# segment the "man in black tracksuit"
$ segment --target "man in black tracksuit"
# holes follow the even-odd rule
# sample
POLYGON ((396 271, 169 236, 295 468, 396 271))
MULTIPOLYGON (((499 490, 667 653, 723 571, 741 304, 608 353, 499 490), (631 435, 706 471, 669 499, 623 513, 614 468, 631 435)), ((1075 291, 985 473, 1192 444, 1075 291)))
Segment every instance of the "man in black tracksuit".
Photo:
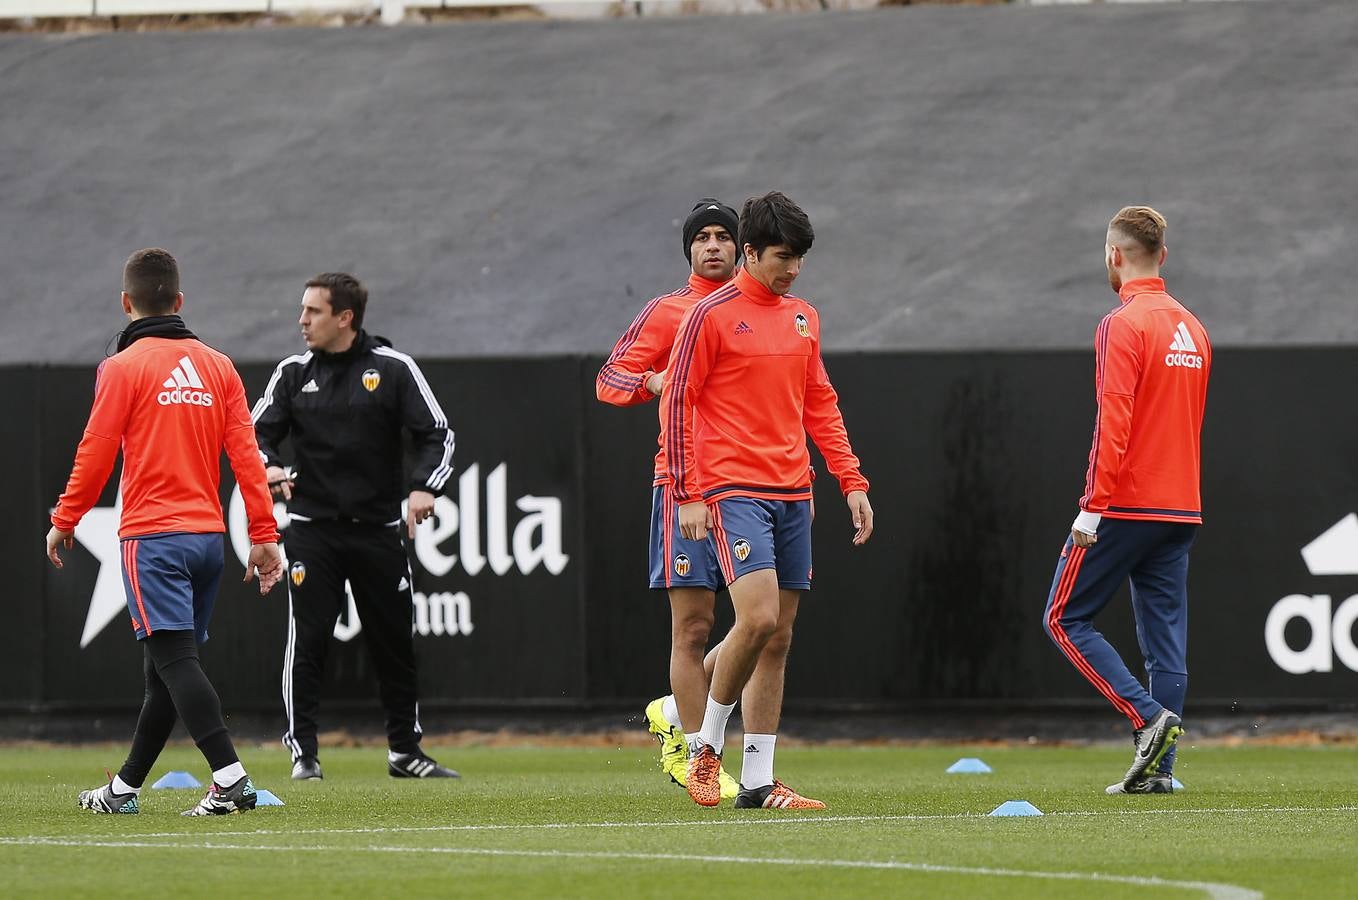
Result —
POLYGON ((282 741, 292 750, 294 780, 323 778, 318 758, 316 718, 325 658, 336 621, 346 606, 345 581, 349 582, 378 678, 387 724, 389 773, 395 777, 457 777, 421 752, 412 621, 412 577, 400 531, 413 539, 415 527, 432 513, 435 499, 452 475, 453 431, 415 360, 361 329, 368 292, 351 274, 327 273, 308 281, 299 322, 309 351, 280 361, 252 414, 270 488, 289 503, 290 522, 284 540, 289 566, 290 620, 283 675, 283 695, 289 727, 282 741), (410 431, 417 454, 410 481, 403 481, 402 429, 410 431), (296 465, 286 473, 278 448, 290 436, 296 465), (399 506, 408 489, 407 513, 403 523, 399 506))

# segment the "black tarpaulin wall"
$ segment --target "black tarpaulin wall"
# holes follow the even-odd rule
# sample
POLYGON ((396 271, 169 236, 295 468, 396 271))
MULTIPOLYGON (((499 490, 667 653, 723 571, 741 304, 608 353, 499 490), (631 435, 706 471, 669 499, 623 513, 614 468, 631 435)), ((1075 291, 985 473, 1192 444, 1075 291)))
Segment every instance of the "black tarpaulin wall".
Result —
MULTIPOLYGON (((1047 640, 1039 623, 1054 564, 1081 491, 1093 413, 1091 356, 1074 352, 831 355, 827 361, 856 450, 871 481, 878 532, 866 547, 852 549, 846 509, 829 476, 816 484, 815 588, 803 601, 788 677, 789 708, 830 703, 883 708, 947 702, 1101 702, 1047 640)), ((480 706, 605 706, 655 696, 666 684, 669 622, 667 602, 644 587, 655 408, 613 409, 592 396, 597 357, 425 361, 424 369, 457 432, 456 473, 436 518, 411 548, 423 709, 480 706)), ((1226 350, 1217 352, 1204 439, 1204 526, 1194 551, 1190 585, 1190 666, 1192 701, 1350 704, 1358 689, 1353 629, 1358 593, 1358 522, 1344 523, 1358 508, 1358 425, 1348 393, 1358 356, 1356 349, 1226 350)), ((4 606, 11 644, 0 658, 0 707, 12 710, 134 708, 141 694, 140 661, 113 572, 102 581, 99 550, 116 565, 114 479, 59 573, 41 559, 47 512, 63 486, 92 396, 93 372, 88 366, 5 369, 3 465, 10 511, 0 522, 9 592, 4 606)), ((239 583, 241 567, 232 540, 206 661, 229 709, 267 711, 277 708, 288 612, 283 588, 264 599, 239 583)), ((327 703, 369 703, 376 691, 361 634, 345 615, 329 661, 327 703)), ((1129 605, 1119 599, 1100 622, 1129 659, 1137 659, 1129 605)), ((270 367, 248 366, 242 371, 252 398, 262 389, 270 367)), ((724 597, 718 599, 718 635, 731 620, 724 597)), ((225 507, 234 488, 228 470, 222 483, 225 507)))

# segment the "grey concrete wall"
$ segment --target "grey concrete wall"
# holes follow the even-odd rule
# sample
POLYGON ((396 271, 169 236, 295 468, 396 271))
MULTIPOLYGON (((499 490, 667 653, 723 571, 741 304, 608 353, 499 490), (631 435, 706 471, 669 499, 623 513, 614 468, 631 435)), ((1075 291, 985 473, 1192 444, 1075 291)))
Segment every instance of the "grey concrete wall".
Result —
POLYGON ((797 288, 821 308, 830 350, 1084 346, 1113 298, 1102 282, 1101 235, 1108 216, 1126 202, 1153 203, 1170 216, 1170 287, 1204 319, 1222 346, 1358 342, 1351 266, 1358 181, 1358 3, 1318 2, 951 8, 652 21, 483 23, 420 28, 0 37, 0 363, 95 360, 120 322, 115 299, 122 259, 137 246, 164 244, 182 259, 189 320, 202 336, 243 360, 275 360, 300 346, 292 324, 304 279, 319 270, 351 269, 371 286, 370 326, 421 357, 606 351, 644 300, 683 281, 678 222, 696 197, 713 193, 732 201, 778 187, 806 206, 820 235, 797 288))

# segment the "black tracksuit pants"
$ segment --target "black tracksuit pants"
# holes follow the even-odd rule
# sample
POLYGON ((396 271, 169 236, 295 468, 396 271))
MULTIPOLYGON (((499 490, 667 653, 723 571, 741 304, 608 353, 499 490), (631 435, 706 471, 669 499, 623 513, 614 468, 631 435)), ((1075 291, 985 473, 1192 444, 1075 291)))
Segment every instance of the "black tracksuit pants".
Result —
POLYGON ((294 758, 317 755, 317 720, 325 661, 338 617, 348 607, 344 582, 349 581, 365 639, 378 677, 381 701, 385 710, 389 747, 405 754, 419 749, 420 733, 417 712, 417 674, 412 631, 413 600, 408 559, 401 538, 400 526, 387 526, 331 520, 308 522, 294 520, 283 534, 289 565, 290 620, 283 670, 283 698, 289 726, 283 740, 294 758))

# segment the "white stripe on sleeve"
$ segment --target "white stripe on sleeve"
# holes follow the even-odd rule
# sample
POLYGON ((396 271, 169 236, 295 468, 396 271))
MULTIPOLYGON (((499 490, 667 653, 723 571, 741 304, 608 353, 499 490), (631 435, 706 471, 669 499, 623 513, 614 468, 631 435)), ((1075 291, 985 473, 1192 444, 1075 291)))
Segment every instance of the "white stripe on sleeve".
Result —
POLYGON ((426 485, 435 491, 440 491, 446 483, 453 470, 451 462, 455 444, 454 432, 449 426, 446 416, 422 372, 411 356, 388 347, 379 346, 372 348, 375 354, 399 360, 408 368, 417 387, 433 419, 436 426, 445 430, 445 438, 443 442, 443 452, 439 462, 426 481, 426 485))

